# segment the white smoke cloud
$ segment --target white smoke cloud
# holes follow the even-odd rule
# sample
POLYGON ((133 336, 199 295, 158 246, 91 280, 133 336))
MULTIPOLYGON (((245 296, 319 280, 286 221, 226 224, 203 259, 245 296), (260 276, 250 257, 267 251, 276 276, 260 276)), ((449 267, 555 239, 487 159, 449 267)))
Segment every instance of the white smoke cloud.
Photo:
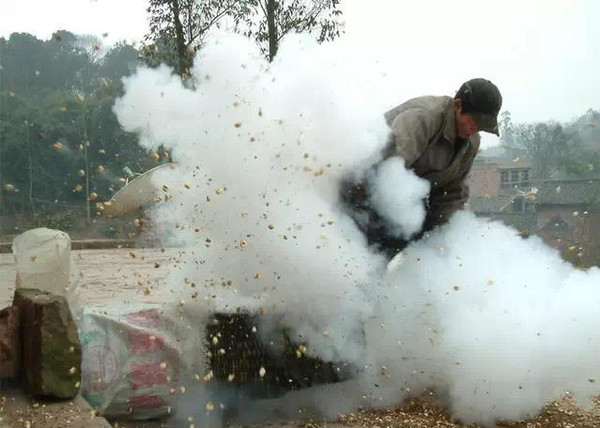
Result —
POLYGON ((388 224, 387 232, 392 236, 407 239, 420 231, 423 225, 426 213, 422 201, 428 196, 430 189, 429 182, 419 178, 413 172, 406 169, 404 160, 398 157, 392 157, 381 163, 375 171, 369 174, 369 200, 372 206, 388 224))
MULTIPOLYGON (((580 404, 588 405, 599 390, 595 382, 600 366, 594 356, 598 351, 600 335, 593 327, 595 310, 600 296, 593 288, 600 278, 597 268, 585 273, 575 269, 538 238, 523 239, 512 229, 498 223, 489 223, 477 219, 470 213, 460 213, 454 216, 450 224, 432 234, 429 238, 410 247, 406 252, 404 262, 389 274, 388 281, 399 286, 385 303, 403 301, 413 307, 405 315, 413 316, 415 310, 423 322, 417 325, 407 320, 410 330, 394 332, 393 337, 404 341, 405 348, 414 356, 422 356, 415 360, 414 367, 426 381, 415 385, 425 387, 431 383, 447 392, 454 415, 465 421, 489 423, 499 419, 512 420, 535 416, 548 401, 561 398, 567 390, 573 392, 580 404), (405 341, 418 331, 421 337, 405 341), (410 302, 406 302, 405 295, 411 296, 410 302)), ((393 314, 389 307, 380 312, 386 315, 393 314)), ((400 379, 406 379, 406 371, 400 370, 400 379)))
MULTIPOLYGON (((583 404, 598 392, 599 352, 597 270, 577 271, 537 239, 522 239, 511 228, 477 219, 466 212, 454 216, 449 224, 408 247, 398 262, 386 269, 386 259, 367 248, 365 239, 339 205, 339 183, 343 176, 363 177, 388 138, 383 116, 386 106, 377 100, 378 83, 352 74, 361 52, 347 55, 331 46, 316 46, 302 37, 287 39, 274 63, 265 64, 254 45, 243 38, 221 35, 212 39, 194 63, 194 89, 185 88, 169 68, 142 69, 125 81, 125 93, 114 109, 124 129, 138 133, 145 147, 156 149, 161 143, 171 148, 178 167, 157 177, 159 186, 167 185, 167 199, 154 207, 155 221, 167 226, 182 247, 178 270, 171 271, 166 284, 190 313, 233 312, 237 310, 276 314, 280 324, 291 328, 292 340, 308 343, 308 353, 330 361, 347 362, 360 369, 353 379, 344 383, 290 393, 277 403, 255 404, 245 417, 269 416, 270 407, 296 419, 298 406, 314 408, 327 419, 357 408, 397 405, 408 395, 434 388, 443 396, 454 415, 467 422, 489 423, 498 419, 515 419, 535 414, 547 402, 570 390, 583 404)), ((427 184, 404 169, 400 159, 384 163, 375 202, 405 237, 415 232, 422 222, 427 184)))

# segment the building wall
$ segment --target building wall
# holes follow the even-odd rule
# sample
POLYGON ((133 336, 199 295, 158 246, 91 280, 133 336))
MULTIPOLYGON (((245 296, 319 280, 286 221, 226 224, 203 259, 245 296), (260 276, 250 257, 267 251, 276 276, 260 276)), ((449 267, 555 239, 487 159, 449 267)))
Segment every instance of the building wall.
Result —
MULTIPOLYGON (((585 267, 595 265, 600 266, 600 207, 592 208, 588 205, 542 205, 536 204, 534 216, 531 229, 549 245, 559 250, 564 259, 585 267), (553 217, 560 217, 565 224, 559 227, 554 227, 553 217)), ((493 163, 475 162, 467 179, 470 187, 472 197, 489 197, 496 198, 503 195, 514 194, 515 185, 521 190, 527 192, 534 186, 535 180, 531 179, 531 168, 530 164, 508 163, 493 163), (503 187, 502 178, 503 172, 505 182, 503 187), (513 180, 518 173, 518 181, 513 180)), ((514 214, 509 212, 478 214, 487 217, 499 217, 514 214)), ((509 218, 502 218, 503 222, 510 224, 509 218)), ((518 228, 518 225, 511 224, 518 228)))
POLYGON ((467 181, 470 187, 470 196, 476 196, 495 197, 499 195, 500 185, 500 173, 497 164, 474 164, 467 179, 467 181))
POLYGON ((509 194, 516 185, 522 190, 529 190, 531 169, 528 165, 502 165, 495 163, 474 163, 467 179, 470 187, 471 196, 495 197, 504 194, 509 194), (503 173, 509 178, 505 183, 503 188, 501 177, 503 173), (512 175, 513 173, 517 175, 517 180, 512 175))

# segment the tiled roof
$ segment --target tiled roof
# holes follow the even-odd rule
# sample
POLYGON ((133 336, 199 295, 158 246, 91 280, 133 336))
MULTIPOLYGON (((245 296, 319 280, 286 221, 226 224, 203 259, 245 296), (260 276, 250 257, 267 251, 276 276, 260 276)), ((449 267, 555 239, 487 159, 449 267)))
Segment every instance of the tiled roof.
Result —
POLYGON ((477 212, 476 216, 488 219, 492 221, 499 221, 518 230, 520 233, 529 235, 538 232, 537 217, 535 212, 531 211, 531 212, 518 213, 506 212, 497 212, 489 213, 477 212))
POLYGON ((499 162, 497 165, 498 168, 503 170, 522 169, 532 169, 532 162, 528 160, 523 160, 516 158, 512 160, 499 162))
POLYGON ((491 213, 500 212, 507 208, 511 206, 513 200, 513 196, 509 195, 502 195, 500 196, 491 197, 483 196, 474 196, 469 199, 468 204, 468 208, 473 212, 482 214, 487 213, 491 213))
POLYGON ((552 181, 546 181, 535 184, 538 190, 536 194, 534 203, 537 205, 568 205, 583 204, 600 203, 600 180, 574 180, 552 181))
POLYGON ((496 213, 489 217, 492 220, 497 220, 501 221, 505 224, 513 227, 523 234, 533 234, 537 232, 538 228, 537 221, 537 217, 535 212, 523 213, 503 213, 496 213))
POLYGON ((536 214, 533 210, 527 209, 526 212, 512 212, 512 205, 515 195, 502 195, 493 197, 471 197, 469 200, 468 209, 472 211, 479 217, 484 217, 494 221, 500 221, 505 224, 513 227, 521 233, 529 235, 537 232, 537 219, 536 214))

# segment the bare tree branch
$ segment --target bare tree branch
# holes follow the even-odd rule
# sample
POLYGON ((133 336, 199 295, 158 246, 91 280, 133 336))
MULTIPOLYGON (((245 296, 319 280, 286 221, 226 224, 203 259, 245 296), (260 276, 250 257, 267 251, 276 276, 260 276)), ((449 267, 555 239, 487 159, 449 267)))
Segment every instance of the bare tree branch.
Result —
MULTIPOLYGON (((267 15, 266 4, 264 6, 262 0, 258 0, 258 3, 266 19, 267 15)), ((267 1, 269 0, 265 0, 267 1)))

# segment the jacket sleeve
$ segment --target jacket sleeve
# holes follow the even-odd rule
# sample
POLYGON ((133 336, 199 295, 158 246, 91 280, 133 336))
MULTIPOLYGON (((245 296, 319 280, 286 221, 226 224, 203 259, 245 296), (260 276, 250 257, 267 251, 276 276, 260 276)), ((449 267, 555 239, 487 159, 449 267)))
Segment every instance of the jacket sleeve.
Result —
POLYGON ((384 158, 395 156, 399 156, 404 159, 406 168, 410 169, 417 160, 422 156, 440 124, 436 124, 431 115, 418 108, 412 108, 401 112, 391 121, 390 126, 391 131, 389 144, 384 152, 384 158))

